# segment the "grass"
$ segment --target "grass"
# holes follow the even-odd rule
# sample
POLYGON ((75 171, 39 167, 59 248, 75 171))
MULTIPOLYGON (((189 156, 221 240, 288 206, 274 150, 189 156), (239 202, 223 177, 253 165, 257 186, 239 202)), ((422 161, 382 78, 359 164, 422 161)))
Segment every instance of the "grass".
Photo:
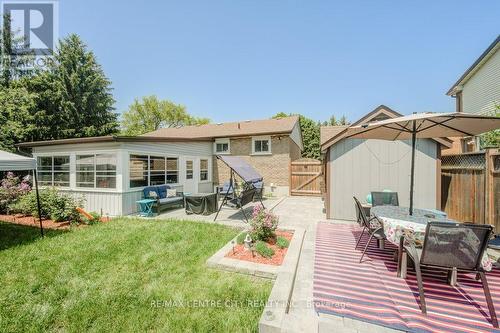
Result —
MULTIPOLYGON (((257 324, 271 289, 271 282, 242 275, 205 268, 205 260, 235 236, 239 231, 224 226, 183 221, 168 220, 119 219, 107 223, 34 240, 31 231, 26 233, 26 241, 0 251, 0 332, 25 331, 121 331, 218 332, 232 331, 245 332, 257 331, 257 324)), ((18 229, 10 236, 24 238, 18 229)))
MULTIPOLYGON (((13 247, 29 244, 41 240, 41 235, 39 227, 34 227, 9 223, 0 221, 0 251, 13 247)), ((49 238, 56 236, 65 232, 60 230, 56 230, 44 229, 44 235, 49 238)))

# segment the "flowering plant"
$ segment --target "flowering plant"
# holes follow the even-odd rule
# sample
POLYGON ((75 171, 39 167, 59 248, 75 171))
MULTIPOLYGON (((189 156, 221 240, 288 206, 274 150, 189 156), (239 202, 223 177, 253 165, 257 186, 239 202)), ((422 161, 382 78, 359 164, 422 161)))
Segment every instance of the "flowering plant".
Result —
POLYGON ((279 220, 277 216, 270 212, 265 210, 262 205, 256 205, 254 208, 251 221, 250 222, 251 229, 250 232, 252 239, 255 241, 259 240, 266 241, 271 238, 275 238, 275 231, 278 225, 279 220))
POLYGON ((21 180, 11 172, 8 172, 5 178, 1 180, 0 193, 0 212, 4 212, 10 204, 16 202, 18 198, 25 194, 29 193, 31 190, 30 180, 30 176, 26 176, 21 180))

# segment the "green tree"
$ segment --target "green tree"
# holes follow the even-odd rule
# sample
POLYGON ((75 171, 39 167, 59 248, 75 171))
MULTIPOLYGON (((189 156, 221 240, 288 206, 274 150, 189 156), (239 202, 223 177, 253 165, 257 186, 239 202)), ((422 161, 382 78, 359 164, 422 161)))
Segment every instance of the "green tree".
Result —
MULTIPOLYGON (((500 146, 500 129, 497 129, 492 131, 485 133, 480 136, 480 143, 481 149, 488 148, 488 147, 493 148, 499 148, 500 146)), ((500 106, 498 103, 496 106, 496 117, 500 117, 500 106)))
POLYGON ((345 115, 341 115, 343 116, 338 121, 335 115, 332 115, 328 121, 324 121, 322 122, 322 126, 336 126, 349 125, 350 123, 347 119, 345 115))
POLYGON ((0 122, 2 129, 0 132, 0 149, 5 150, 14 151, 14 144, 23 141, 28 141, 31 139, 31 135, 36 129, 33 124, 33 111, 35 107, 35 95, 29 92, 24 88, 20 87, 0 88, 0 122))
MULTIPOLYGON (((317 159, 320 158, 320 125, 322 124, 304 116, 299 114, 299 122, 301 130, 304 149, 302 153, 302 157, 311 158, 317 159)), ((271 118, 281 118, 293 115, 295 114, 287 114, 283 112, 279 112, 271 118)))
POLYGON ((187 112, 185 106, 177 104, 167 100, 161 100, 155 95, 143 97, 141 101, 137 99, 130 105, 128 110, 123 114, 122 127, 122 134, 130 136, 134 136, 144 134, 162 128, 201 124, 206 124, 211 121, 206 118, 200 118, 192 116, 187 112))
POLYGON ((50 81, 43 84, 55 89, 53 99, 49 104, 56 104, 57 119, 62 123, 57 133, 52 133, 53 138, 83 137, 109 135, 117 132, 118 128, 117 115, 114 111, 114 102, 110 80, 106 77, 101 67, 97 62, 93 52, 89 51, 86 46, 77 35, 72 34, 60 42, 50 67, 48 75, 42 77, 50 81))
POLYGON ((3 24, 1 28, 0 37, 0 66, 1 70, 0 81, 0 86, 5 88, 10 86, 11 82, 21 77, 30 75, 35 71, 32 67, 35 56, 30 52, 25 50, 24 40, 24 36, 19 35, 19 31, 12 31, 11 26, 11 18, 9 14, 3 14, 3 24))

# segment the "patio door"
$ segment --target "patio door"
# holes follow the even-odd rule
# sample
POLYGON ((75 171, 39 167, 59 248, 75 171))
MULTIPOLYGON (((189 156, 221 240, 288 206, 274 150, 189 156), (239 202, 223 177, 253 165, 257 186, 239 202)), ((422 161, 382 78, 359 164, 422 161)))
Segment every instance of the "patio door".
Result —
POLYGON ((193 194, 198 192, 198 182, 197 177, 198 175, 196 171, 196 160, 193 158, 186 158, 184 162, 184 178, 183 190, 185 193, 189 193, 193 194))

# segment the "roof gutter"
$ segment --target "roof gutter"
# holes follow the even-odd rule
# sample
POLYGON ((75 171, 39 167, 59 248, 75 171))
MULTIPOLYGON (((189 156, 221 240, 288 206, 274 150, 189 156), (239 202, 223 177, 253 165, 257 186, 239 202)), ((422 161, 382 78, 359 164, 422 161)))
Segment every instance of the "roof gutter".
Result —
POLYGON ((173 138, 161 137, 139 136, 103 136, 101 137, 73 138, 68 139, 50 140, 42 141, 26 142, 17 144, 14 146, 21 148, 25 148, 56 145, 75 144, 95 143, 112 142, 201 142, 208 142, 213 140, 209 138, 173 138))

